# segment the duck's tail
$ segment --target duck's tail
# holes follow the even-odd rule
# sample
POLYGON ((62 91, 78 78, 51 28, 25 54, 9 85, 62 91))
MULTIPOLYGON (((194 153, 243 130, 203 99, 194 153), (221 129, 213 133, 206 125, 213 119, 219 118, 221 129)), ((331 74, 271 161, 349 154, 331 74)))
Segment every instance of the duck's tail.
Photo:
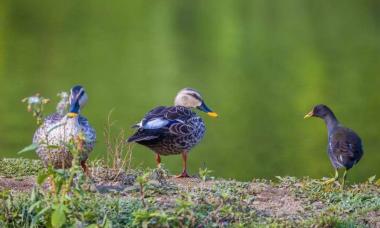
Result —
POLYGON ((138 132, 136 133, 127 139, 128 144, 129 143, 134 142, 147 141, 152 140, 158 138, 158 136, 148 135, 144 134, 140 132, 138 132))

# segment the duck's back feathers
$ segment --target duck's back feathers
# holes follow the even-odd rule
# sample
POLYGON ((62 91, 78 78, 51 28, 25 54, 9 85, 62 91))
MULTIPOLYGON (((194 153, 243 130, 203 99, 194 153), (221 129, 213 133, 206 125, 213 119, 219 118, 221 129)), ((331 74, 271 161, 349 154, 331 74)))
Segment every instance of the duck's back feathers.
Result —
POLYGON ((187 121, 197 115, 189 109, 181 106, 176 106, 168 107, 160 106, 148 112, 139 124, 135 125, 139 128, 137 132, 132 136, 128 140, 128 142, 135 142, 155 139, 163 136, 172 134, 177 135, 184 135, 189 134, 192 130, 191 125, 187 125, 187 121))
POLYGON ((140 144, 145 145, 157 151, 164 151, 173 152, 182 149, 189 149, 193 146, 198 143, 203 136, 205 127, 202 119, 188 108, 181 106, 174 106, 168 107, 160 106, 147 113, 140 123, 135 125, 139 129, 128 140, 128 142, 136 142, 140 144))
MULTIPOLYGON (((176 122, 184 122, 188 120, 190 118, 195 116, 197 115, 188 108, 181 106, 173 106, 169 107, 161 106, 156 108, 155 108, 146 114, 143 120, 142 121, 142 126, 145 128, 149 128, 153 121, 157 121, 158 119, 163 121, 176 122)), ((160 127, 156 127, 155 129, 156 129, 160 127)))
POLYGON ((46 125, 50 125, 58 122, 65 116, 60 114, 61 113, 55 112, 57 113, 54 113, 50 115, 47 116, 44 120, 43 124, 46 125))
MULTIPOLYGON (((61 115, 61 114, 57 112, 52 114, 45 117, 43 124, 37 130, 33 138, 33 142, 37 142, 40 137, 43 137, 47 135, 54 128, 62 125, 61 121, 62 121, 65 116, 66 115, 61 115)), ((79 115, 78 118, 78 122, 82 129, 86 134, 87 138, 87 140, 91 142, 95 142, 96 138, 96 133, 94 129, 90 124, 88 120, 88 119, 81 115, 79 115)))
POLYGON ((328 151, 332 162, 335 168, 340 168, 344 167, 349 169, 359 161, 363 155, 362 144, 360 137, 356 133, 350 129, 343 127, 338 127, 332 131, 329 137, 329 147, 328 151))
POLYGON ((58 113, 53 113, 45 118, 43 123, 36 131, 33 138, 33 143, 39 144, 36 151, 39 157, 41 158, 45 165, 52 165, 56 168, 69 167, 71 166, 72 155, 66 145, 69 143, 73 136, 75 137, 81 131, 84 135, 85 139, 84 150, 81 154, 81 160, 84 161, 87 159, 89 154, 93 149, 96 139, 96 134, 94 129, 86 118, 80 115, 78 117, 77 124, 73 124, 74 119, 71 119, 69 124, 67 117, 58 113))

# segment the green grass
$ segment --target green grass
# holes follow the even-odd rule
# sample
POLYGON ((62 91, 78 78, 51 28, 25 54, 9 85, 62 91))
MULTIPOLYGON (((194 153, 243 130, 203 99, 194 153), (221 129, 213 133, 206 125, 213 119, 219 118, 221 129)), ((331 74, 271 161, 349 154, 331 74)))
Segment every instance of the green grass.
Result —
MULTIPOLYGON (((169 179, 166 170, 138 170, 135 183, 120 190, 101 194, 95 191, 86 190, 78 185, 73 186, 72 194, 68 194, 61 204, 56 204, 58 198, 53 196, 49 191, 38 188, 30 192, 21 192, 5 190, 0 195, 0 227, 28 227, 33 225, 37 227, 50 226, 52 221, 63 227, 68 227, 74 225, 81 227, 111 227, 197 227, 201 226, 210 227, 250 227, 363 227, 380 225, 380 189, 374 181, 348 186, 342 192, 338 185, 325 186, 320 184, 318 180, 307 178, 279 177, 277 181, 261 180, 254 180, 250 182, 240 182, 233 180, 218 179, 206 181, 200 179, 189 182, 178 182, 178 180, 169 179), (64 220, 52 219, 53 213, 56 218, 64 218, 64 220), (57 208, 54 204, 61 205, 63 209, 57 208), (50 209, 52 213, 46 213, 50 209)), ((38 161, 19 159, 2 159, 1 163, 0 176, 19 177, 30 175, 36 175, 42 166, 38 161)))
POLYGON ((4 158, 0 160, 0 176, 11 177, 21 177, 25 176, 36 175, 43 167, 43 166, 42 162, 38 160, 34 160, 18 158, 4 158))

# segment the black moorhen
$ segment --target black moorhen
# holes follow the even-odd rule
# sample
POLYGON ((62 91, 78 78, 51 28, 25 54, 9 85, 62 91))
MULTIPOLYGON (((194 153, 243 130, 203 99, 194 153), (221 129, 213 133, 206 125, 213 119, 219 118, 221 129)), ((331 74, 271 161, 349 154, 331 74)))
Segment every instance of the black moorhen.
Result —
POLYGON ((324 119, 327 126, 328 132, 328 153, 330 160, 332 164, 335 169, 335 177, 330 179, 325 182, 325 184, 329 184, 339 179, 338 169, 343 168, 345 169, 343 176, 342 187, 343 188, 345 183, 346 177, 348 170, 352 168, 356 164, 357 164, 363 155, 362 144, 360 137, 352 130, 341 125, 330 108, 325 105, 321 104, 314 107, 313 110, 306 115, 305 118, 314 117, 318 117, 324 119))

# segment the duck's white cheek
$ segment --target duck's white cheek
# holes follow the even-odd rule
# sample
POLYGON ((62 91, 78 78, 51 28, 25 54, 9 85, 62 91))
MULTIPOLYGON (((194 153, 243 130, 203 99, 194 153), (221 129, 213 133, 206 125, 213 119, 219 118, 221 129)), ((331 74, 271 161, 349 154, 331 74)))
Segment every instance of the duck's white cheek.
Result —
POLYGON ((198 100, 197 99, 193 107, 198 107, 202 105, 202 102, 198 100))
POLYGON ((188 102, 188 107, 197 107, 201 105, 201 102, 196 99, 192 98, 193 99, 189 99, 188 102))
POLYGON ((87 95, 85 94, 80 98, 79 103, 79 105, 82 107, 85 105, 88 99, 87 95))
POLYGON ((189 97, 187 96, 183 96, 182 98, 182 102, 187 103, 189 101, 189 97))
POLYGON ((189 104, 189 97, 187 96, 182 96, 181 98, 181 102, 180 102, 182 106, 183 106, 187 107, 189 104))

